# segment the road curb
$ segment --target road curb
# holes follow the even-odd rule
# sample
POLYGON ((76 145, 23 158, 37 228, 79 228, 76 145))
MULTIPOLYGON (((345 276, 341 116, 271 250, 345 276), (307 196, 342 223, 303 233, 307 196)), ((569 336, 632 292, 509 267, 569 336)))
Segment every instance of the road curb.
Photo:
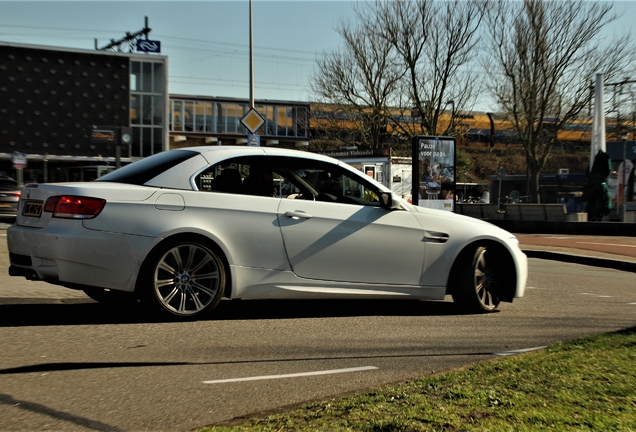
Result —
POLYGON ((523 250, 524 253, 530 258, 544 259, 585 265, 606 268, 632 272, 636 273, 636 263, 611 259, 564 253, 540 250, 523 250))

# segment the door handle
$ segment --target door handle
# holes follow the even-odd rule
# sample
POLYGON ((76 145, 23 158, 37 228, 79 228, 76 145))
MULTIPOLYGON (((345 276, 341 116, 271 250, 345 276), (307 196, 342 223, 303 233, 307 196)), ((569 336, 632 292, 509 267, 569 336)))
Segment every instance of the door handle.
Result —
POLYGON ((439 242, 440 243, 444 243, 449 240, 449 235, 445 233, 444 233, 425 231, 425 233, 424 237, 426 240, 439 242))
POLYGON ((306 213, 302 211, 288 211, 284 213, 285 216, 291 218, 295 220, 304 219, 309 219, 313 217, 311 214, 306 213))

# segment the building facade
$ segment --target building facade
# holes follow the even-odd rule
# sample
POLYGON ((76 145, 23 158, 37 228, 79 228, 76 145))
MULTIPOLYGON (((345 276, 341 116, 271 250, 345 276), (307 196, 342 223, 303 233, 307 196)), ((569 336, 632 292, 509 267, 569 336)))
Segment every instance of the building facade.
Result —
MULTIPOLYGON (((198 97, 183 95, 170 95, 169 123, 170 137, 170 148, 179 148, 200 145, 246 145, 249 132, 241 121, 251 108, 248 100, 229 98, 198 97)), ((280 146, 290 148, 301 148, 308 145, 310 132, 310 103, 283 101, 257 101, 254 107, 264 121, 262 126, 256 131, 262 146, 280 146)))
POLYGON ((32 182, 90 180, 99 176, 120 162, 126 163, 165 150, 168 144, 167 114, 168 110, 167 71, 167 58, 163 56, 70 49, 42 46, 0 43, 0 171, 12 177, 22 177, 23 182, 32 182), (15 168, 16 154, 27 164, 22 168, 15 168), (118 143, 121 151, 117 152, 118 143))
MULTIPOLYGON (((97 178, 119 166, 168 149, 202 145, 247 145, 248 131, 240 121, 250 108, 248 100, 181 95, 170 95, 168 88, 168 58, 160 55, 96 51, 0 42, 0 173, 18 179, 21 183, 36 182, 87 181, 97 178)), ((263 146, 303 147, 308 146, 310 103, 276 101, 256 101, 255 108, 265 122, 256 132, 263 146)))

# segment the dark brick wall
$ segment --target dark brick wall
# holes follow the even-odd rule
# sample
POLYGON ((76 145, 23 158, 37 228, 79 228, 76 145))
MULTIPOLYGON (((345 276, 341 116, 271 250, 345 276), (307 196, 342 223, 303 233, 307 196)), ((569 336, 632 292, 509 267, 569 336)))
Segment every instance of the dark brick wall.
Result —
POLYGON ((0 46, 0 153, 12 153, 16 151, 28 154, 40 154, 82 156, 114 156, 115 150, 112 144, 91 144, 89 132, 92 125, 129 126, 129 89, 130 75, 128 58, 114 55, 79 53, 6 46, 0 46))

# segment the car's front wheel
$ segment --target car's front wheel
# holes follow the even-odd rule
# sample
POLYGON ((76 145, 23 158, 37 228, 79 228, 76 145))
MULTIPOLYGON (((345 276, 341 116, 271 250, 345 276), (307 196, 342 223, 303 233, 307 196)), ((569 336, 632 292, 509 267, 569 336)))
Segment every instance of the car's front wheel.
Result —
POLYGON ((465 262, 460 271, 457 280, 457 285, 453 292, 453 298, 456 303, 465 310, 471 312, 490 312, 495 310, 498 306, 500 302, 500 294, 505 282, 502 278, 505 278, 506 272, 502 267, 501 260, 498 260, 496 254, 484 246, 478 246, 465 262))
POLYGON ((198 241, 180 241, 168 243, 149 257, 149 261, 140 277, 145 278, 142 298, 160 311, 168 314, 173 317, 184 319, 195 319, 206 315, 216 307, 221 299, 226 280, 226 271, 221 258, 211 249, 198 241))

